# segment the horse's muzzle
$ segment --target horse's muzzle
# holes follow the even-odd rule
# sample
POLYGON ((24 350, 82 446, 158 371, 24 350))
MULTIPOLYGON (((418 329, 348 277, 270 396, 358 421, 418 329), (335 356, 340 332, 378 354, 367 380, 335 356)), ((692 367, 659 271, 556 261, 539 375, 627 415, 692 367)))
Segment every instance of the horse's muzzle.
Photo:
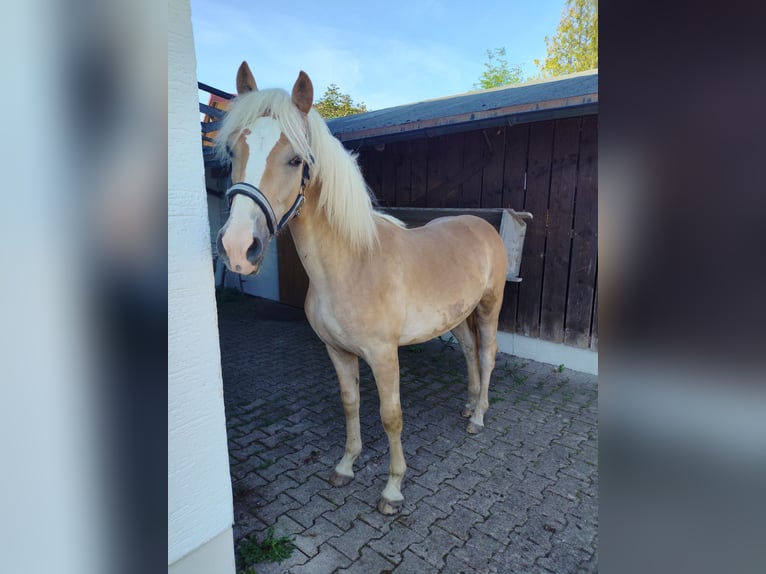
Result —
POLYGON ((240 252, 231 254, 227 251, 224 241, 227 229, 225 226, 218 234, 216 242, 216 249, 219 256, 226 266, 232 271, 242 274, 253 274, 258 271, 265 255, 265 241, 258 236, 253 234, 251 242, 243 254, 241 250, 235 250, 240 252))

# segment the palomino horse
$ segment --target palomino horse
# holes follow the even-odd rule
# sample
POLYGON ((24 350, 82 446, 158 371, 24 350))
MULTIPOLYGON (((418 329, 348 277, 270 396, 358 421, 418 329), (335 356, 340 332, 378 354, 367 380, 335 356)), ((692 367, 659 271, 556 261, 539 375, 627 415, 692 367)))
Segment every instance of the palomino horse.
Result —
POLYGON ((353 464, 362 449, 359 414, 359 356, 371 366, 379 394, 381 419, 389 441, 390 457, 389 477, 377 508, 384 514, 397 514, 404 503, 401 487, 406 468, 401 442, 402 422, 399 387, 398 347, 426 341, 451 330, 459 342, 467 360, 468 399, 462 416, 469 417, 468 433, 481 432, 488 403, 488 388, 497 350, 496 336, 507 267, 505 246, 496 230, 484 220, 471 216, 442 217, 421 228, 408 229, 399 221, 375 211, 367 187, 354 157, 333 137, 321 116, 312 107, 314 89, 308 76, 301 71, 290 95, 282 90, 259 90, 246 62, 241 63, 236 80, 238 94, 219 131, 218 143, 231 157, 233 186, 226 192, 230 202, 230 216, 218 235, 217 248, 229 269, 246 275, 257 272, 273 234, 288 225, 310 281, 304 309, 311 325, 326 347, 339 379, 347 430, 345 452, 330 480, 336 487, 346 484, 354 477, 353 464))

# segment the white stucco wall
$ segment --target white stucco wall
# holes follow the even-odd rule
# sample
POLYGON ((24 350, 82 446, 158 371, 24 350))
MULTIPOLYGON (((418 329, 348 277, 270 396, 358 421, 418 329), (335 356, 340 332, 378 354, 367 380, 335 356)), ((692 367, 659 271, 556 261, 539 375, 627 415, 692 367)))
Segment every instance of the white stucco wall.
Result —
MULTIPOLYGON (((209 228, 200 135, 196 79, 196 67, 189 0, 170 0, 168 7, 168 357, 168 563, 177 571, 190 571, 186 565, 193 553, 210 542, 229 535, 233 520, 233 511, 228 459, 209 228), (176 562, 185 556, 182 569, 176 562)), ((234 572, 233 549, 223 544, 220 558, 215 560, 217 573, 234 572)))

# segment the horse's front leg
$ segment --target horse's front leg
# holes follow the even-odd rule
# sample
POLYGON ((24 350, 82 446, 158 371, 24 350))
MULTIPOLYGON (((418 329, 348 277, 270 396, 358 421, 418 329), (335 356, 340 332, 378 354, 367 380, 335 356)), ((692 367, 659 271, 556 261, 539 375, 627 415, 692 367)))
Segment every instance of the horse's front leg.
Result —
POLYGON ((389 440, 390 457, 389 478, 378 505, 378 509, 381 513, 389 515, 398 513, 403 506, 404 497, 401 492, 401 487, 406 468, 401 441, 401 434, 403 425, 399 389, 399 371, 398 348, 395 346, 367 359, 373 372, 380 397, 380 413, 383 426, 389 440))
POLYGON ((336 467, 330 482, 335 486, 342 486, 349 483, 354 478, 353 463, 361 452, 362 444, 359 414, 360 399, 359 394, 359 368, 357 356, 342 350, 327 345, 327 350, 334 366, 339 380, 341 395, 346 421, 346 443, 344 456, 336 467))

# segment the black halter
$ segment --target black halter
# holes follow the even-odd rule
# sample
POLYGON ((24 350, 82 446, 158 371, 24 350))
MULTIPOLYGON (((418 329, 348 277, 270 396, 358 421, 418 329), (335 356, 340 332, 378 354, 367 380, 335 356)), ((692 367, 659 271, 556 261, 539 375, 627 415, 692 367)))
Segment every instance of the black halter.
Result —
POLYGON ((302 204, 305 198, 304 191, 310 176, 310 171, 308 162, 305 159, 302 164, 303 168, 301 183, 299 192, 293 204, 278 223, 275 213, 266 196, 255 186, 245 182, 241 182, 234 184, 227 190, 226 195, 230 209, 234 195, 243 195, 248 197, 254 201, 260 208, 266 217, 267 225, 272 236, 283 229, 293 217, 299 215, 302 204))

